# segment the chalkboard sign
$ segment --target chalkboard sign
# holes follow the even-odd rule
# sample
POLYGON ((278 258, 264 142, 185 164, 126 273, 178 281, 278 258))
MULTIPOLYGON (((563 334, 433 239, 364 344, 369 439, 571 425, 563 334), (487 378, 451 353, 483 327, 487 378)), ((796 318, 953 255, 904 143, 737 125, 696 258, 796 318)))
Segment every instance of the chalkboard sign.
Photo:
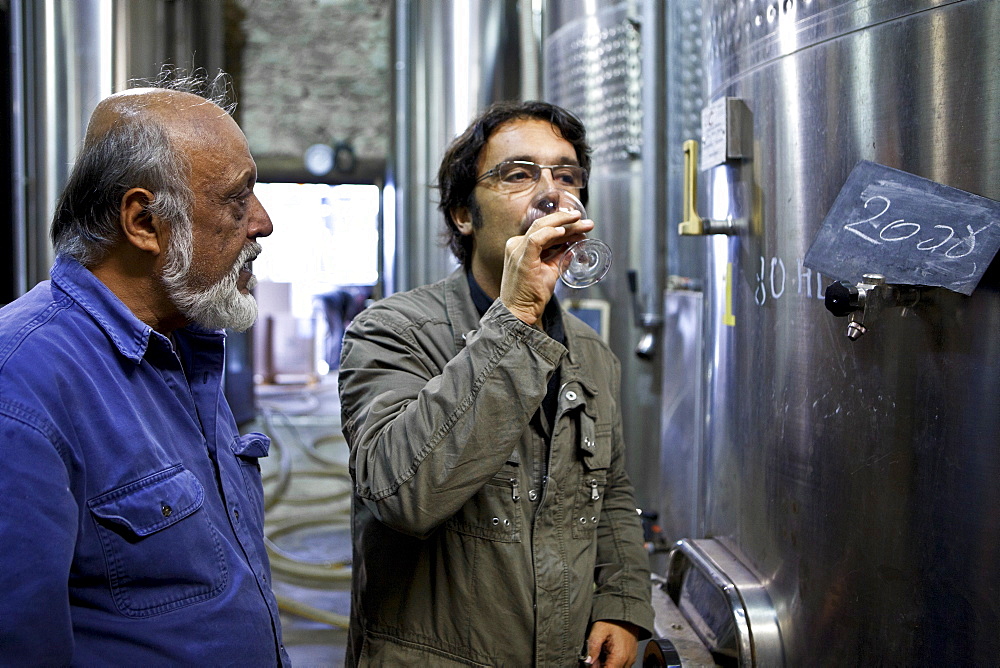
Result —
POLYGON ((970 296, 1000 247, 1000 202, 962 191, 899 170, 862 160, 853 169, 804 259, 805 265, 831 278, 858 282, 865 273, 884 274, 887 283, 943 287, 970 296))

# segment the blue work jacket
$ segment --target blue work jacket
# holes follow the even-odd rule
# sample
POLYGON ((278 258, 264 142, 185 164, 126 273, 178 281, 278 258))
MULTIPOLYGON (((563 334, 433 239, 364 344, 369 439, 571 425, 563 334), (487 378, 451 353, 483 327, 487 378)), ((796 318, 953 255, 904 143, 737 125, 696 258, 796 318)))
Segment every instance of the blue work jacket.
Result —
POLYGON ((240 435, 223 393, 224 333, 190 327, 174 332, 173 343, 142 322, 88 270, 71 258, 59 257, 48 280, 0 311, 0 665, 287 665, 263 538, 263 495, 258 458, 268 455, 269 440, 261 434, 240 435))

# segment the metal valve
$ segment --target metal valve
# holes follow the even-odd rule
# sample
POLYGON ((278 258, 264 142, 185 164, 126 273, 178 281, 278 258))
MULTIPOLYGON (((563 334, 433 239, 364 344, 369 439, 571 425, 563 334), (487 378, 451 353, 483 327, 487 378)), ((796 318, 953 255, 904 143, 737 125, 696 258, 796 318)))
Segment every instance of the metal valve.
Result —
POLYGON ((861 294, 858 288, 849 282, 845 281, 842 281, 831 284, 826 290, 825 295, 825 306, 834 316, 841 317, 846 316, 855 311, 859 308, 859 298, 861 294))
POLYGON ((645 310, 639 303, 637 271, 630 269, 627 273, 628 284, 631 297, 634 325, 643 330, 643 334, 635 350, 635 354, 641 359, 648 361, 655 358, 657 350, 657 338, 663 321, 662 316, 645 310))
POLYGON ((825 307, 836 317, 850 316, 846 334, 849 339, 856 340, 867 332, 868 328, 884 308, 913 306, 919 299, 918 289, 910 286, 887 284, 882 274, 863 274, 862 281, 854 285, 846 281, 835 282, 825 290, 825 307))

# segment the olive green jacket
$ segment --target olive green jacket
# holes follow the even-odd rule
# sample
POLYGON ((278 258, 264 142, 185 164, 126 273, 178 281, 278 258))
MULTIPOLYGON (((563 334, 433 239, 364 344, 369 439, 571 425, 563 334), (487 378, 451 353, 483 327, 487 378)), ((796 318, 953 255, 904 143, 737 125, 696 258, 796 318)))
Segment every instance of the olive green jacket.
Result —
POLYGON ((382 300, 357 316, 345 335, 339 380, 344 434, 350 446, 350 468, 355 486, 353 509, 354 567, 348 665, 395 666, 576 666, 591 621, 622 620, 652 630, 649 571, 633 491, 625 471, 619 395, 620 369, 617 359, 592 329, 564 311, 566 346, 517 319, 497 300, 480 320, 471 298, 465 274, 460 268, 445 280, 382 300), (559 366, 562 377, 551 448, 540 407, 549 377, 559 366))

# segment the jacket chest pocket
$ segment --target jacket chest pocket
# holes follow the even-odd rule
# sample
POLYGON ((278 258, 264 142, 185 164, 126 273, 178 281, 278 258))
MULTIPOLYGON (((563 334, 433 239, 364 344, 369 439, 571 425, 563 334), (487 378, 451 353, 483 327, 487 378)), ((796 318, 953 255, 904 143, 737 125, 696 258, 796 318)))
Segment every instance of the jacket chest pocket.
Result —
POLYGON ((223 590, 228 580, 228 572, 219 537, 203 506, 205 491, 198 479, 180 465, 175 465, 88 501, 104 552, 111 592, 119 611, 129 617, 148 617, 212 598, 223 590))
POLYGON ((574 538, 591 539, 600 520, 610 461, 610 429, 599 429, 595 418, 584 410, 579 413, 578 445, 577 451, 581 464, 581 476, 574 498, 572 521, 572 534, 574 538))
POLYGON ((270 444, 270 438, 260 433, 253 432, 234 438, 229 445, 239 466, 247 497, 250 501, 258 523, 263 524, 264 508, 264 496, 259 459, 268 456, 270 444))
POLYGON ((515 543, 521 542, 522 513, 520 491, 520 458, 515 451, 501 470, 490 480, 452 517, 445 524, 447 529, 463 534, 492 541, 515 543))

